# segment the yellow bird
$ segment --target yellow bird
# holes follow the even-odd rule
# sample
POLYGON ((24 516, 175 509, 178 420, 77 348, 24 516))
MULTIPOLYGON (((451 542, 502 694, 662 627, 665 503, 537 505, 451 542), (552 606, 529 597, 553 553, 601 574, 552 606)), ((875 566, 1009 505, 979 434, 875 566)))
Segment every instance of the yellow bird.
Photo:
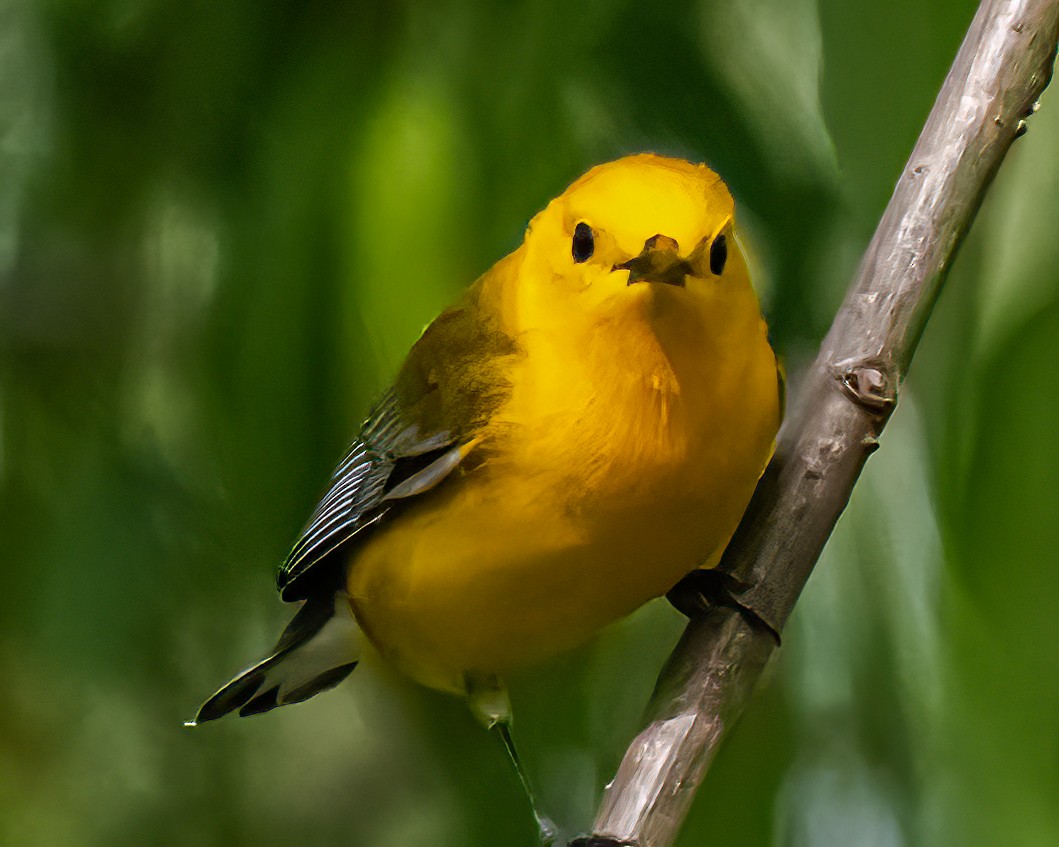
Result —
POLYGON ((691 570, 714 565, 730 538, 772 451, 782 411, 777 363, 733 226, 734 203, 723 181, 705 166, 643 153, 592 168, 531 220, 522 245, 480 278, 426 329, 331 479, 331 483, 277 577, 283 600, 305 602, 270 656, 234 679, 203 705, 192 724, 211 720, 237 709, 244 716, 305 699, 340 682, 356 665, 363 633, 386 659, 423 685, 465 696, 485 723, 499 726, 510 744, 504 674, 584 642, 601 628, 669 590, 691 570))

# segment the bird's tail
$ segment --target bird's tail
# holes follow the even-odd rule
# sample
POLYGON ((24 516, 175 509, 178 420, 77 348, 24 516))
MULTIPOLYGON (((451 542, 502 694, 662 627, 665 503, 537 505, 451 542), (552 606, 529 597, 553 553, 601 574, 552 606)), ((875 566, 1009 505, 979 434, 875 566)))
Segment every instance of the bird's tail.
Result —
POLYGON ((357 664, 361 633, 353 617, 346 594, 340 593, 308 599, 284 631, 270 655, 226 684, 204 703, 188 726, 193 726, 219 718, 237 709, 242 717, 263 713, 276 707, 301 702, 338 684, 350 674, 357 664))

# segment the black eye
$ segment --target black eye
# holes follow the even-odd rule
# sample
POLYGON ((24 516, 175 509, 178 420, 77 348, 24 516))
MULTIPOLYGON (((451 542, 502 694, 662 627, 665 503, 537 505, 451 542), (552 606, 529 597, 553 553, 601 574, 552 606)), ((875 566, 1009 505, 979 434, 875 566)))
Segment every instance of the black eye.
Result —
POLYGON ((725 234, 720 234, 713 242, 710 249, 710 269, 713 274, 718 276, 722 273, 726 263, 728 253, 725 234))
POLYGON ((572 241, 572 255, 575 262, 580 263, 586 261, 593 255, 594 249, 594 237, 592 229, 587 223, 582 222, 577 224, 574 233, 572 241))

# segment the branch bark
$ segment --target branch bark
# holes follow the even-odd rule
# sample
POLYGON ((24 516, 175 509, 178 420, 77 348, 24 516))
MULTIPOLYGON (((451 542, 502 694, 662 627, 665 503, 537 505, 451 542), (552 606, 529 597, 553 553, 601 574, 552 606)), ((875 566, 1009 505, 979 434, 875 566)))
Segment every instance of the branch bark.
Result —
POLYGON ((835 320, 802 384, 799 401, 782 428, 774 456, 718 569, 730 577, 737 606, 713 605, 692 619, 662 672, 649 709, 649 725, 635 738, 605 793, 590 837, 574 842, 582 847, 667 847, 672 844, 722 738, 740 713, 776 645, 781 631, 897 401, 897 393, 957 249, 1012 142, 1022 134, 1054 67, 1059 29, 1059 0, 983 0, 835 320))

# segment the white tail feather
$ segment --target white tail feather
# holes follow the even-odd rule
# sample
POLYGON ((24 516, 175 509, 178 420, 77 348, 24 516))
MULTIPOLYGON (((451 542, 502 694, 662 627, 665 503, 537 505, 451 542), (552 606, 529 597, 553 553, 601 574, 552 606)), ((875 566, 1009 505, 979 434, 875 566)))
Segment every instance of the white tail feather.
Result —
POLYGON ((300 702, 336 685, 351 673, 357 662, 363 635, 353 616, 347 595, 342 591, 330 596, 309 599, 284 631, 271 655, 239 675, 214 694, 199 710, 195 718, 185 725, 192 726, 218 718, 238 709, 241 717, 258 714, 279 706, 300 702))

